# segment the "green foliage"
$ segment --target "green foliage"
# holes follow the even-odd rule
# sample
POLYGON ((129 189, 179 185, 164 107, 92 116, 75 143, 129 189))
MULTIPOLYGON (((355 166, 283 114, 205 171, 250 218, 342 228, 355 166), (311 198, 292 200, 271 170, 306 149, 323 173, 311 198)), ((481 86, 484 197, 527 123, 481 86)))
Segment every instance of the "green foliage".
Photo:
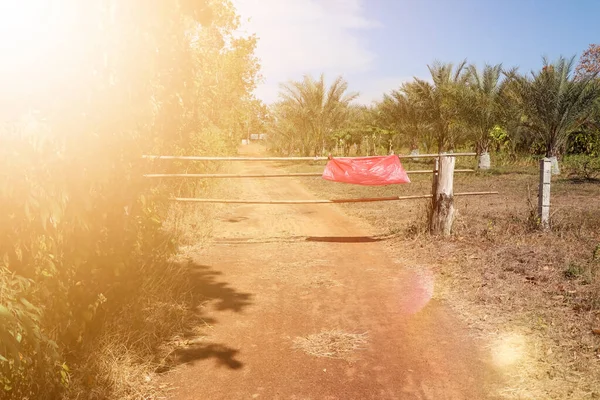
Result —
POLYGON ((582 155, 571 155, 563 157, 563 162, 566 169, 569 173, 569 176, 576 179, 585 180, 593 180, 600 177, 600 157, 596 156, 582 155))
MULTIPOLYGON (((573 153, 598 154, 600 146, 598 131, 600 85, 592 73, 575 79, 571 76, 573 61, 561 57, 553 64, 544 58, 544 67, 530 76, 521 76, 516 69, 503 70, 501 65, 486 65, 481 69, 464 61, 458 64, 436 62, 428 66, 431 76, 430 80, 415 79, 390 92, 375 107, 362 111, 367 117, 357 118, 356 112, 348 112, 350 108, 333 106, 327 112, 325 89, 322 77, 319 82, 308 78, 301 82, 292 82, 282 87, 282 100, 273 107, 273 148, 281 153, 301 152, 305 154, 318 154, 322 145, 330 150, 342 145, 344 154, 348 154, 348 145, 376 151, 404 148, 417 149, 422 146, 427 151, 445 151, 461 148, 473 147, 479 152, 494 150, 507 153, 513 159, 522 154, 551 156, 562 153, 568 143, 568 151, 573 153)), ((339 100, 346 88, 345 84, 338 93, 339 100)), ((334 92, 340 88, 336 80, 334 92)), ((341 103, 336 100, 329 105, 341 103)))
POLYGON ((450 150, 460 145, 464 139, 465 131, 459 122, 458 116, 460 111, 457 105, 467 81, 466 62, 462 62, 455 67, 452 63, 444 63, 436 62, 428 66, 431 76, 432 83, 419 79, 406 83, 397 91, 392 91, 390 95, 386 95, 379 107, 383 115, 381 119, 386 124, 384 126, 393 128, 407 138, 411 148, 415 148, 422 142, 428 149, 434 147, 439 151, 450 150))
POLYGON ((587 260, 581 260, 576 263, 571 262, 563 272, 565 278, 570 279, 581 279, 582 283, 587 284, 594 282, 600 268, 600 264, 598 262, 598 254, 600 251, 600 245, 597 245, 593 250, 591 259, 587 260))
POLYGON ((553 63, 544 58, 544 66, 540 72, 532 72, 530 77, 515 75, 511 76, 514 82, 513 89, 525 117, 522 122, 523 126, 537 138, 543 142, 547 156, 555 156, 564 149, 569 132, 580 126, 588 119, 595 107, 595 102, 600 95, 600 87, 594 79, 594 75, 575 80, 571 76, 574 58, 566 59, 561 57, 553 63))
MULTIPOLYGON (((457 90, 458 96, 456 106, 459 111, 459 115, 458 119, 462 121, 465 128, 472 132, 471 136, 476 148, 477 152, 487 152, 494 137, 492 135, 494 128, 502 129, 498 126, 501 120, 501 109, 499 98, 503 88, 502 75, 502 66, 499 64, 493 66, 487 65, 480 71, 473 65, 467 66, 467 82, 465 90, 457 90)), ((501 143, 497 139, 495 143, 501 143)), ((505 141, 506 137, 501 140, 505 141)))
POLYGON ((329 148, 338 149, 337 154, 350 155, 350 150, 353 145, 356 149, 355 155, 362 155, 363 153, 369 155, 375 154, 388 153, 395 137, 395 132, 378 126, 377 121, 377 112, 370 107, 357 105, 349 105, 347 111, 347 116, 340 126, 330 134, 329 139, 326 143, 329 148))
MULTIPOLYGON (((55 54, 56 70, 37 62, 31 76, 14 76, 15 80, 35 89, 28 97, 37 103, 17 103, 0 128, 0 346, 0 397, 10 399, 54 399, 71 383, 71 374, 81 373, 68 367, 78 359, 78 352, 102 330, 107 313, 118 313, 123 305, 136 300, 143 277, 162 273, 162 263, 175 249, 175 243, 161 225, 169 205, 167 197, 180 188, 173 184, 158 186, 142 177, 153 166, 140 156, 145 153, 228 154, 246 130, 242 121, 257 119, 256 112, 260 107, 250 94, 257 80, 258 64, 253 55, 256 37, 237 38, 238 19, 229 0, 160 2, 150 7, 140 1, 121 3, 111 13, 105 1, 91 1, 76 10, 79 30, 72 33, 73 40, 65 42, 66 54, 79 53, 81 42, 89 49, 84 60, 55 54), (61 71, 70 71, 64 80, 61 71)), ((17 98, 22 93, 2 93, 17 98)))
POLYGON ((507 142, 509 138, 507 130, 502 127, 498 125, 496 125, 490 130, 489 135, 493 142, 500 144, 507 142))
POLYGON ((3 266, 0 272, 1 298, 4 320, 0 327, 3 346, 0 361, 6 390, 17 399, 36 392, 38 383, 43 386, 48 396, 68 383, 68 374, 62 367, 68 353, 77 349, 93 331, 97 313, 105 300, 116 305, 132 290, 143 267, 169 254, 170 248, 161 229, 161 215, 167 204, 159 197, 153 196, 142 176, 141 154, 132 148, 127 137, 88 137, 70 150, 64 145, 75 143, 50 135, 43 137, 40 128, 29 134, 20 130, 4 131, 0 134, 5 144, 0 151, 0 168, 8 173, 2 176, 0 188, 0 254, 3 266), (104 161, 98 164, 96 156, 104 161))
MULTIPOLYGON (((416 105, 414 98, 410 97, 411 93, 409 87, 405 85, 399 90, 394 90, 389 93, 384 95, 383 101, 377 105, 377 122, 381 128, 394 132, 393 141, 397 147, 406 146, 412 150, 418 149, 421 142, 425 141, 426 135, 429 127, 422 117, 423 110, 416 105)), ((426 148, 429 143, 425 143, 426 148)))
POLYGON ((318 155, 325 144, 330 138, 332 133, 342 127, 348 116, 348 106, 358 95, 354 93, 348 93, 348 84, 341 77, 337 78, 327 87, 323 74, 317 79, 307 76, 301 81, 292 81, 282 85, 280 93, 280 101, 273 106, 274 120, 269 132, 272 144, 276 151, 291 154, 297 150, 304 155, 318 155))
POLYGON ((591 127, 589 129, 573 132, 569 135, 567 143, 567 154, 580 154, 595 157, 600 156, 600 131, 591 127))
POLYGON ((452 150, 459 146, 464 138, 465 132, 458 118, 461 109, 457 106, 468 77, 466 73, 466 60, 455 66, 451 63, 444 63, 436 62, 428 66, 433 84, 416 78, 413 83, 406 85, 409 95, 421 110, 422 116, 429 126, 428 142, 435 143, 438 152, 452 150))

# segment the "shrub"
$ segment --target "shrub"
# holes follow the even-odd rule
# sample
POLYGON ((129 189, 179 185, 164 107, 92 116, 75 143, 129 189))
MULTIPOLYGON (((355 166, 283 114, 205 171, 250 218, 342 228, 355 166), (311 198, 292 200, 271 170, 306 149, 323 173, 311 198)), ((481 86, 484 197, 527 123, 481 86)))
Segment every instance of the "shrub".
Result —
POLYGON ((97 312, 105 301, 116 302, 134 286, 144 267, 158 258, 165 258, 173 248, 161 230, 161 215, 167 206, 160 197, 152 196, 140 172, 140 155, 131 149, 128 136, 119 135, 111 140, 86 138, 70 151, 51 135, 44 136, 41 128, 30 133, 17 126, 2 132, 2 138, 7 145, 0 148, 0 170, 5 171, 0 182, 0 264, 1 314, 0 335, 2 342, 0 363, 5 391, 19 399, 36 392, 35 382, 40 382, 47 397, 68 384, 68 368, 65 364, 66 357, 85 341, 97 312))
POLYGON ((600 157, 596 156, 582 155, 572 155, 570 156, 566 156, 563 161, 564 165, 569 172, 569 176, 576 179, 585 180, 593 180, 600 177, 600 157))
MULTIPOLYGON (((78 28, 52 52, 36 54, 40 59, 26 69, 27 74, 2 78, 13 80, 16 93, 0 93, 13 108, 2 110, 0 132, 0 394, 1 399, 54 399, 83 375, 72 368, 82 361, 82 352, 95 348, 88 345, 128 311, 127 304, 144 300, 160 287, 148 287, 148 280, 165 276, 164 261, 175 251, 175 242, 161 225, 169 206, 166 198, 180 187, 173 183, 158 185, 142 177, 152 166, 140 156, 145 153, 188 153, 227 152, 238 139, 240 115, 245 115, 258 68, 253 53, 255 38, 232 38, 239 22, 229 0, 177 2, 159 0, 152 8, 140 0, 112 3, 96 0, 74 6, 69 2, 53 2, 53 7, 70 9, 74 19, 60 29, 78 28), (31 93, 19 93, 21 87, 31 88, 31 93), (51 61, 42 58, 52 53, 51 61)), ((192 193, 194 185, 184 188, 192 193)))

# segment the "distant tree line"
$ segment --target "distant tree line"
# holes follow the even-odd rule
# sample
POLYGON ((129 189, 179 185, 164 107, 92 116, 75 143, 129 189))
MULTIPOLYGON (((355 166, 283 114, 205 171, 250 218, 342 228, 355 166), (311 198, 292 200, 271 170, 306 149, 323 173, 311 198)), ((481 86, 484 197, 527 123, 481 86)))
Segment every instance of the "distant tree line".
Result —
POLYGON ((348 92, 348 83, 339 76, 329 87, 322 76, 317 79, 308 76, 282 85, 279 100, 271 107, 270 143, 273 150, 283 154, 317 155, 325 153, 366 155, 405 151, 441 152, 462 149, 471 149, 481 154, 499 150, 510 156, 525 154, 542 155, 553 157, 571 153, 578 153, 594 156, 600 155, 600 86, 597 76, 600 71, 600 45, 590 45, 575 69, 575 57, 569 58, 560 57, 553 61, 544 58, 541 70, 522 73, 515 68, 506 69, 501 64, 478 67, 465 61, 456 64, 435 62, 428 66, 431 77, 427 80, 416 78, 385 94, 380 101, 370 106, 364 106, 353 103, 358 94, 348 92))

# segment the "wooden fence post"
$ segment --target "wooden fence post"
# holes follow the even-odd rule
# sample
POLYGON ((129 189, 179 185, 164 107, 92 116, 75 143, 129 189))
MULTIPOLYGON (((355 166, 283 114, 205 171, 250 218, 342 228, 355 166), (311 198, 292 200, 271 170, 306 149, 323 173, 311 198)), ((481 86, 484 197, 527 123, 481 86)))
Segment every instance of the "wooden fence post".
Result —
POLYGON ((441 234, 445 236, 450 236, 454 216, 453 195, 453 182, 455 161, 456 157, 439 157, 438 170, 437 178, 434 173, 434 190, 432 190, 432 210, 430 222, 430 231, 434 234, 441 234))
POLYGON ((540 177, 538 197, 538 216, 541 230, 548 230, 550 227, 550 188, 551 190, 552 160, 549 158, 543 158, 540 162, 540 177))

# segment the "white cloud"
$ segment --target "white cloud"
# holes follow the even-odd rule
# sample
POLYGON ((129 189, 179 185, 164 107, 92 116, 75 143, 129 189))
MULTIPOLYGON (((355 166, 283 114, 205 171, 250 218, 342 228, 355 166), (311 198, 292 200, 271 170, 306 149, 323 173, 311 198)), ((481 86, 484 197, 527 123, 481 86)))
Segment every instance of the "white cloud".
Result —
POLYGON ((277 98, 278 84, 289 79, 299 79, 303 75, 325 73, 331 78, 336 75, 345 75, 369 71, 372 67, 376 55, 367 48, 367 44, 362 38, 364 31, 379 27, 379 23, 364 17, 363 0, 235 0, 234 3, 241 17, 243 31, 250 34, 255 32, 259 38, 256 54, 261 60, 262 72, 266 81, 257 88, 256 95, 268 103, 277 98))

